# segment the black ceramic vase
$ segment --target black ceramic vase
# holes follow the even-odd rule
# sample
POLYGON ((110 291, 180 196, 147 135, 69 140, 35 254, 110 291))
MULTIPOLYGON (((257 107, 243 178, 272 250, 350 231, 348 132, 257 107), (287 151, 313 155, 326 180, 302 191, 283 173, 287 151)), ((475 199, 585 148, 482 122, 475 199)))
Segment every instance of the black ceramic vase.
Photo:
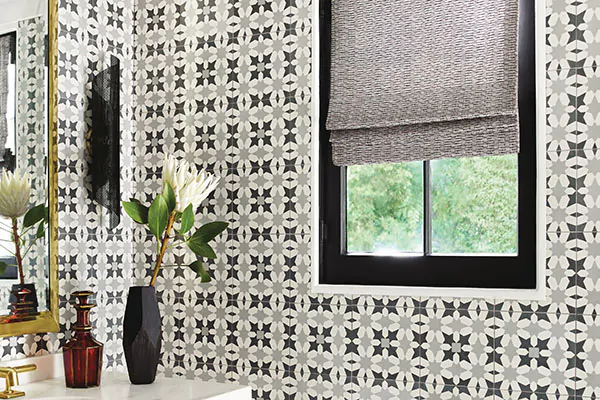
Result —
POLYGON ((146 286, 142 287, 136 286, 130 288, 128 296, 124 319, 123 344, 130 382, 134 384, 152 384, 155 379, 161 351, 161 319, 154 287, 146 286))

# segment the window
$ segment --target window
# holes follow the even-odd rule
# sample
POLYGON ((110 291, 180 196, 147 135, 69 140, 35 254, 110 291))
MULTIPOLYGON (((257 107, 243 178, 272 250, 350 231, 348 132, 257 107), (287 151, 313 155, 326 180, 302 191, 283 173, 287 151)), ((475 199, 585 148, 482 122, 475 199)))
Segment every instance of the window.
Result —
POLYGON ((330 1, 321 1, 320 56, 320 194, 319 217, 321 221, 318 284, 452 288, 515 289, 537 289, 539 278, 536 261, 538 234, 536 217, 537 191, 535 44, 535 30, 533 2, 521 0, 519 22, 519 115, 521 151, 518 155, 447 159, 420 162, 339 167, 333 166, 329 133, 325 128, 329 91, 330 1))
POLYGON ((518 164, 516 155, 447 159, 424 162, 353 166, 346 168, 346 219, 346 249, 348 253, 397 254, 517 254, 518 164))

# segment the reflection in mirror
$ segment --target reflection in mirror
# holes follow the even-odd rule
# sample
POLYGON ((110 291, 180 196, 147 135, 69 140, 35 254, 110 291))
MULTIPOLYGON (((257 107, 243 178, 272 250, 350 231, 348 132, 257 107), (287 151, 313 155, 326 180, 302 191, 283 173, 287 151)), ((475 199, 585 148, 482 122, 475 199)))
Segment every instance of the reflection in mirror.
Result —
MULTIPOLYGON (((4 171, 17 171, 31 181, 30 206, 46 204, 48 181, 48 59, 47 55, 48 31, 48 0, 0 0, 2 11, 0 18, 0 168, 4 171)), ((11 218, 0 217, 0 273, 4 262, 6 266, 0 277, 0 314, 3 323, 27 320, 41 312, 49 310, 49 266, 47 224, 39 221, 31 227, 23 227, 23 218, 18 218, 19 230, 22 236, 21 248, 23 277, 19 276, 17 254, 13 240, 11 218)))

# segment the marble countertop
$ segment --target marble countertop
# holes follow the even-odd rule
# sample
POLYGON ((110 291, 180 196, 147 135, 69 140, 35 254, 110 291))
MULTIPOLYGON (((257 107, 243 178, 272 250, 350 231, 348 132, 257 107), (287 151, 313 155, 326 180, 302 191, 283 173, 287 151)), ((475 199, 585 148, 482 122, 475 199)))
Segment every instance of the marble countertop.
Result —
POLYGON ((168 399, 179 400, 252 400, 250 387, 245 387, 233 384, 210 383, 199 381, 186 380, 182 378, 162 378, 158 377, 152 385, 131 385, 126 374, 110 372, 103 372, 101 387, 85 389, 66 389, 64 378, 58 378, 26 384, 15 388, 26 392, 26 396, 18 399, 29 400, 117 400, 123 399, 158 400, 168 399))

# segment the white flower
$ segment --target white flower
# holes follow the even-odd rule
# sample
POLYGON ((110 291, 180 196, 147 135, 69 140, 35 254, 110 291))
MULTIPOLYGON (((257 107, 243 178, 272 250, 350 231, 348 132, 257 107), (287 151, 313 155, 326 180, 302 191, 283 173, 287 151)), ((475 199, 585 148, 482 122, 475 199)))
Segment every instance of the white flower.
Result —
POLYGON ((29 210, 30 204, 31 181, 24 175, 20 175, 19 171, 12 172, 4 170, 0 179, 0 215, 10 218, 18 218, 24 215, 29 210))
POLYGON ((202 170, 198 172, 195 167, 184 160, 178 160, 171 156, 167 156, 164 163, 163 172, 163 190, 167 182, 172 186, 176 199, 176 211, 183 212, 190 203, 195 210, 215 189, 219 183, 219 179, 213 175, 202 170))

